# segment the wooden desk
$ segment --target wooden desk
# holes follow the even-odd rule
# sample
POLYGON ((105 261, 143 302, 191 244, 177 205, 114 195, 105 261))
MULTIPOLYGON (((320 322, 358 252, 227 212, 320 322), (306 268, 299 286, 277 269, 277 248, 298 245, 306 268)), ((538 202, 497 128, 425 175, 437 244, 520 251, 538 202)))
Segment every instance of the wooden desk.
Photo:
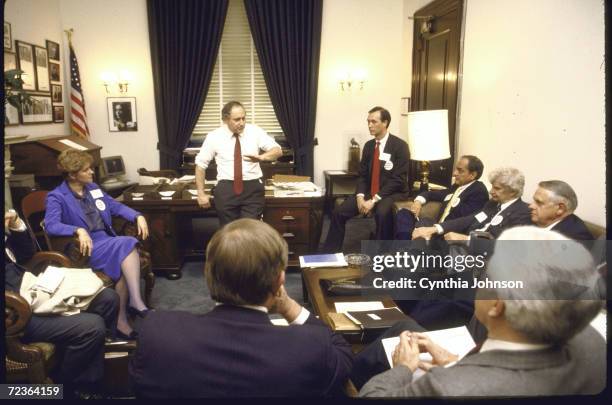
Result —
MULTIPOLYGON (((364 301, 381 301, 385 307, 393 307, 397 306, 391 297, 383 294, 379 295, 331 296, 326 295, 321 288, 319 281, 322 279, 334 280, 335 279, 357 277, 361 275, 361 270, 357 268, 319 268, 315 269, 303 269, 302 274, 303 282, 305 286, 309 297, 309 301, 312 305, 313 309, 322 321, 334 329, 327 316, 329 312, 336 312, 335 305, 336 302, 364 301)), ((363 347, 362 332, 350 331, 337 331, 344 336, 347 341, 353 344, 353 351, 360 351, 363 347)))
MULTIPOLYGON (((157 200, 123 201, 123 203, 143 213, 148 222, 150 237, 144 244, 152 255, 153 272, 161 273, 172 279, 180 278, 181 267, 186 256, 204 254, 205 249, 204 242, 199 246, 193 245, 192 219, 197 218, 216 217, 213 198, 213 208, 206 210, 200 208, 195 199, 178 198, 170 200, 157 200)), ((323 197, 294 197, 278 198, 266 195, 263 219, 280 233, 289 245, 289 266, 298 266, 300 256, 317 251, 321 233, 323 208, 323 197)))

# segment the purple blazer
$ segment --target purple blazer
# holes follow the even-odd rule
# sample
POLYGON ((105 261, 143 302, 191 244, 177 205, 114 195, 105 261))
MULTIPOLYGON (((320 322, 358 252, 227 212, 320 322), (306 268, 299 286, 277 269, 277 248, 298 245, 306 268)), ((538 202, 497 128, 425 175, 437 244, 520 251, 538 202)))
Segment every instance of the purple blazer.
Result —
MULTIPOLYGON (((69 187, 66 181, 64 182, 48 194, 46 199, 45 226, 46 232, 53 236, 69 236, 73 235, 77 228, 81 228, 88 229, 88 225, 84 214, 76 198, 69 187)), ((131 222, 135 222, 136 218, 142 214, 116 201, 102 190, 96 183, 85 184, 85 192, 90 194, 94 199, 97 208, 108 232, 113 236, 117 236, 112 227, 112 216, 119 216, 131 222)))

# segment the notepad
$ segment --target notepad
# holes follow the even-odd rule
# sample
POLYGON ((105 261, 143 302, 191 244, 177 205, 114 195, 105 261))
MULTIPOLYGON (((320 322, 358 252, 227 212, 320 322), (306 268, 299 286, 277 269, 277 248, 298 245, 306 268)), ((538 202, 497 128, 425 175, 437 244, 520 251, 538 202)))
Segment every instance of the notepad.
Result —
POLYGON ((307 268, 330 267, 343 267, 348 266, 343 253, 338 253, 334 254, 305 255, 299 257, 300 263, 300 268, 307 268))
POLYGON ((384 309, 384 304, 380 301, 356 301, 354 302, 336 302, 335 304, 336 312, 345 314, 349 311, 366 311, 373 310, 384 309))
POLYGON ((52 266, 48 266, 46 270, 38 277, 36 283, 33 287, 33 289, 45 292, 45 293, 52 294, 58 289, 63 280, 65 276, 65 269, 52 266))

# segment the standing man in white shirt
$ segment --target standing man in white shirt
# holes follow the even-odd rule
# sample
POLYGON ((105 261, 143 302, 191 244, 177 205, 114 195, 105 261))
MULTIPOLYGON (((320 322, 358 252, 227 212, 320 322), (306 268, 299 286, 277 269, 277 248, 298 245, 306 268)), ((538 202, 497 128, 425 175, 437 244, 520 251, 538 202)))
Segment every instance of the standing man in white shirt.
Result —
POLYGON ((265 201, 262 174, 259 162, 274 161, 283 154, 281 148, 263 129, 255 125, 246 124, 246 112, 242 104, 236 101, 230 101, 222 108, 222 117, 224 125, 208 134, 195 160, 196 166, 195 170, 196 184, 198 192, 197 200, 200 207, 207 209, 211 208, 210 197, 205 190, 205 172, 213 158, 217 166, 217 184, 214 190, 215 206, 221 226, 240 218, 251 218, 258 219, 262 217, 265 201))

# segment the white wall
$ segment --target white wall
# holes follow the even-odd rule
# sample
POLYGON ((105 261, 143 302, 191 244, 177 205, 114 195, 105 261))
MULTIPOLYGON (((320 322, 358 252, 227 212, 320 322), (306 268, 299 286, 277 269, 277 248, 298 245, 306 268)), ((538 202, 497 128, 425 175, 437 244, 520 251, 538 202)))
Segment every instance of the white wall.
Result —
POLYGON ((475 154, 482 158, 487 172, 499 166, 514 166, 523 171, 526 177, 525 200, 530 201, 539 180, 562 179, 574 187, 579 199, 577 214, 586 220, 605 225, 605 183, 604 24, 603 3, 599 0, 467 0, 463 70, 463 88, 458 145, 458 154, 475 154))
MULTIPOLYGON (((77 55, 92 142, 102 146, 101 156, 123 155, 130 180, 138 180, 137 169, 143 167, 153 170, 159 168, 159 155, 156 148, 157 134, 146 7, 146 0, 123 1, 119 0, 8 0, 5 10, 5 20, 11 23, 14 38, 44 46, 46 38, 59 42, 62 50, 62 62, 65 101, 69 90, 68 61, 68 43, 63 29, 74 28, 73 46, 77 55), (117 90, 107 95, 100 77, 103 71, 127 70, 133 75, 126 97, 136 97, 138 128, 137 132, 109 132, 106 98, 122 96, 117 90)), ((66 124, 34 125, 7 127, 7 134, 29 134, 34 136, 69 134, 69 102, 66 106, 66 124)))

